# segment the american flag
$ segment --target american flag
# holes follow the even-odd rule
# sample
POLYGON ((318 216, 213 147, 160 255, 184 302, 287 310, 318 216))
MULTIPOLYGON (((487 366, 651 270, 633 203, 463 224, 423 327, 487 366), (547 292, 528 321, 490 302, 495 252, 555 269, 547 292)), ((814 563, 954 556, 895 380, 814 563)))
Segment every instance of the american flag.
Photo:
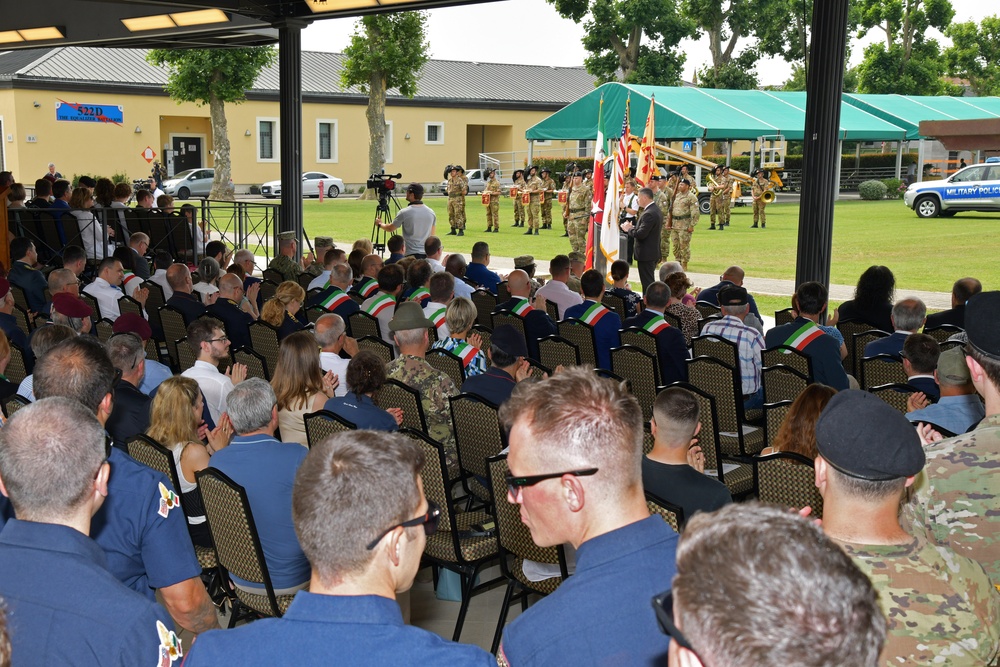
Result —
POLYGON ((615 157, 605 199, 604 215, 601 233, 601 246, 602 252, 605 257, 610 271, 610 264, 618 259, 619 243, 619 231, 618 220, 620 208, 619 203, 619 197, 623 189, 625 177, 629 164, 629 108, 630 100, 627 98, 621 133, 615 151, 615 157))

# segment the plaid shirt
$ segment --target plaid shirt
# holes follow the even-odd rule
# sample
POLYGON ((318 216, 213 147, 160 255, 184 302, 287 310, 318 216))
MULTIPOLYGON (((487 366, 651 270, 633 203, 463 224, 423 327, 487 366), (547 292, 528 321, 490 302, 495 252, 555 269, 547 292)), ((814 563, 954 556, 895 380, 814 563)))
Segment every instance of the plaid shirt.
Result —
POLYGON ((740 366, 742 391, 745 396, 757 392, 761 385, 761 372, 762 368, 761 351, 765 349, 764 337, 755 329, 743 323, 739 318, 730 315, 706 324, 702 331, 702 335, 715 335, 737 344, 740 366))

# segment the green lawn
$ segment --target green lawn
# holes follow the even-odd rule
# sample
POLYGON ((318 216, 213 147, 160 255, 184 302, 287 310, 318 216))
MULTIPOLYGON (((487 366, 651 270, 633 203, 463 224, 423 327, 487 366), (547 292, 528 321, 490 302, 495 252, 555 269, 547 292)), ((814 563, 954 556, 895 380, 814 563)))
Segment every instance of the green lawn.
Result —
MULTIPOLYGON (((995 286, 1000 275, 996 265, 995 234, 1000 215, 973 213, 953 217, 921 220, 900 201, 865 202, 845 201, 836 203, 833 250, 832 283, 853 285, 862 271, 872 264, 885 264, 895 272, 898 288, 949 292, 955 279, 967 275, 978 277, 989 286, 995 286)), ((799 205, 778 203, 769 206, 767 230, 749 229, 752 219, 749 207, 733 208, 731 227, 724 232, 708 231, 709 220, 704 215, 693 236, 690 272, 718 274, 735 262, 753 276, 794 279, 799 205)), ((541 260, 569 251, 568 239, 562 238, 562 225, 531 238, 522 235, 522 230, 512 228, 513 210, 510 199, 501 200, 501 233, 485 235, 485 211, 477 196, 467 198, 467 229, 464 238, 444 236, 446 251, 470 252, 474 242, 487 239, 493 255, 509 257, 529 253, 541 260)), ((305 229, 308 236, 327 235, 344 244, 372 234, 375 202, 341 198, 323 201, 306 200, 304 204, 305 229)), ((425 201, 437 213, 439 236, 448 233, 445 197, 430 197, 425 201)), ((774 306, 786 307, 785 299, 776 296, 774 306)), ((773 311, 770 304, 761 310, 773 311)))

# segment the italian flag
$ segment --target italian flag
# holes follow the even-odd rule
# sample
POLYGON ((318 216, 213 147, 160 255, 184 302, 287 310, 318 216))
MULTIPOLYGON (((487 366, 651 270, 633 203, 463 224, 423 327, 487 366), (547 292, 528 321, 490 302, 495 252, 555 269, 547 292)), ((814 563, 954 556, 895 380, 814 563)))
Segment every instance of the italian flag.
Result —
POLYGON ((395 305, 395 298, 389 294, 382 294, 369 303, 365 309, 368 314, 377 317, 385 308, 395 305))
POLYGON ((335 287, 334 290, 321 304, 322 307, 330 311, 334 310, 344 303, 350 300, 350 298, 345 292, 335 287))
POLYGON ((455 354, 462 360, 463 367, 467 368, 472 362, 479 350, 468 343, 461 342, 451 351, 455 354))
POLYGON ((594 326, 606 315, 610 313, 610 311, 600 303, 593 303, 593 305, 586 310, 580 319, 585 323, 594 326))
POLYGON ((429 291, 427 288, 421 287, 416 290, 410 295, 409 300, 416 302, 421 301, 430 297, 429 291))
POLYGON ((783 344, 799 351, 801 351, 813 341, 820 336, 825 334, 813 321, 807 321, 790 336, 783 344))
POLYGON ((376 291, 378 286, 377 281, 371 278, 369 278, 358 287, 358 291, 363 297, 368 298, 376 291))
POLYGON ((517 315, 523 317, 534 310, 527 299, 521 299, 518 300, 511 312, 517 315))
POLYGON ((658 335, 662 331, 670 326, 662 316, 654 315, 654 317, 646 323, 643 327, 644 330, 654 335, 658 335))
POLYGON ((123 289, 131 280, 138 278, 133 272, 129 271, 125 271, 122 284, 123 289))
POLYGON ((440 329, 445 322, 445 316, 446 308, 441 308, 429 315, 429 318, 437 329, 440 329))

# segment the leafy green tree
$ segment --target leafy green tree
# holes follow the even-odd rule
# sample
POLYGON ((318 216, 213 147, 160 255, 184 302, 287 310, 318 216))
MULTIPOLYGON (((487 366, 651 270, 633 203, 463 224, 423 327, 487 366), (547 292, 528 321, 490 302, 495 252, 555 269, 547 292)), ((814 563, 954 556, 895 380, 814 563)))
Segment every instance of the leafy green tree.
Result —
POLYGON ((167 66, 169 77, 165 89, 176 102, 193 102, 200 106, 208 104, 212 127, 215 172, 210 199, 234 200, 234 193, 231 184, 231 159, 225 107, 225 102, 237 104, 245 100, 246 91, 251 88, 262 70, 274 62, 276 54, 272 47, 249 47, 230 49, 203 49, 181 50, 156 49, 149 51, 146 57, 148 62, 157 66, 167 66))
POLYGON ((700 86, 705 88, 750 90, 759 87, 759 81, 756 69, 756 62, 759 57, 755 49, 746 49, 736 57, 715 66, 707 65, 697 72, 700 86))
MULTIPOLYGON (((384 166, 385 112, 386 93, 391 88, 410 99, 415 95, 421 72, 428 59, 428 45, 425 34, 426 16, 425 12, 400 12, 390 14, 366 15, 358 21, 345 52, 346 59, 341 76, 342 87, 358 86, 369 98, 366 114, 370 134, 369 157, 369 173, 379 173, 384 166)), ((364 193, 365 198, 373 198, 374 192, 364 193)))
POLYGON ((554 5, 560 15, 583 25, 586 34, 581 43, 591 55, 584 60, 587 71, 598 78, 598 84, 620 79, 628 83, 659 85, 674 85, 679 82, 686 56, 676 48, 681 40, 696 33, 695 23, 679 13, 676 0, 557 0, 546 0, 554 5))
POLYGON ((739 40, 748 36, 754 31, 760 14, 769 11, 764 3, 757 3, 746 0, 684 0, 683 13, 695 22, 700 32, 708 38, 711 62, 697 71, 698 80, 703 87, 747 89, 755 88, 759 84, 756 70, 757 50, 747 49, 737 52, 739 40))
POLYGON ((968 80, 973 91, 979 96, 991 96, 1000 95, 1000 16, 984 17, 979 25, 972 21, 950 25, 946 34, 953 40, 953 46, 945 50, 949 74, 968 80))
POLYGON ((813 0, 768 0, 768 2, 755 3, 753 9, 753 34, 759 39, 756 48, 763 55, 780 57, 789 63, 804 65, 809 53, 811 24, 813 9, 813 0))
MULTIPOLYGON (((806 68, 802 64, 793 66, 792 71, 792 75, 780 86, 775 88, 786 91, 806 91, 806 68)), ((843 92, 855 92, 857 88, 858 73, 856 68, 847 68, 844 73, 843 88, 843 92)))

